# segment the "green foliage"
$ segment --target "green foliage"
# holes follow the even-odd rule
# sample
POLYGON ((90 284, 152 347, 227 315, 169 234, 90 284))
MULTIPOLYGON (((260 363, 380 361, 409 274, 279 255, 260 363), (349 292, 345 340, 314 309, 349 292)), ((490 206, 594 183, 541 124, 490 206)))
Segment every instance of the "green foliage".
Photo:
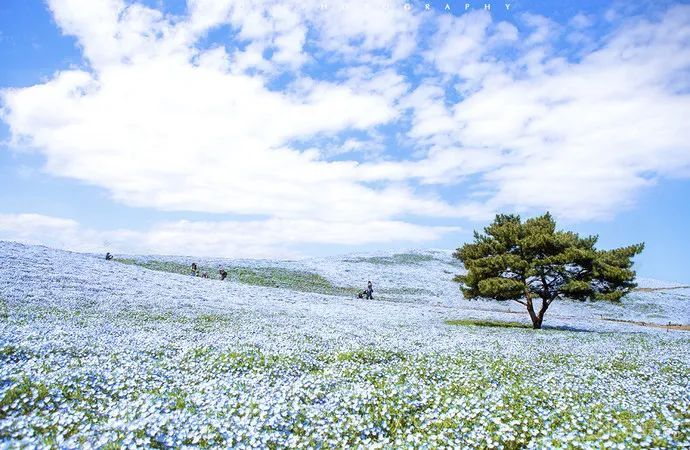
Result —
POLYGON ((643 250, 645 244, 638 244, 611 250, 599 250, 595 248, 597 236, 581 237, 575 233, 556 229, 556 224, 551 215, 547 213, 522 222, 518 215, 497 215, 493 223, 486 227, 483 234, 474 232, 474 241, 456 250, 454 256, 464 264, 468 274, 455 276, 454 280, 460 283, 463 294, 470 299, 482 297, 500 300, 514 300, 525 304, 536 328, 540 328, 544 313, 553 300, 562 296, 579 300, 601 300, 618 301, 635 287, 632 258, 643 250), (538 314, 534 312, 532 299, 541 298, 541 308, 538 314))

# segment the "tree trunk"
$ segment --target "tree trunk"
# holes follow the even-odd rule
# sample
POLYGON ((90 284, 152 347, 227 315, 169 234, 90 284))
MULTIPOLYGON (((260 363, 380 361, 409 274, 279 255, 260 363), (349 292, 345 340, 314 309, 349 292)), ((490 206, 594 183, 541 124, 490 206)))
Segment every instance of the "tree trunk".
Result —
POLYGON ((541 329, 542 327, 543 316, 539 317, 541 316, 537 315, 538 316, 533 319, 533 329, 541 329))
POLYGON ((540 309, 538 313, 535 313, 534 307, 531 294, 528 288, 525 288, 526 307, 532 321, 533 325, 533 329, 541 329, 544 315, 548 308, 549 304, 550 304, 548 300, 542 298, 542 304, 540 309))
POLYGON ((528 311, 532 320, 533 325, 533 329, 541 329, 542 325, 543 317, 543 315, 540 310, 540 314, 535 314, 532 303, 530 300, 528 303, 528 311))
POLYGON ((542 298, 542 303, 541 307, 539 311, 533 319, 533 328, 536 329, 541 329, 544 316, 550 304, 549 300, 542 298))
POLYGON ((541 318, 535 313, 532 300, 532 297, 528 289, 525 289, 526 304, 527 310, 529 314, 533 324, 533 329, 540 329, 542 322, 543 318, 543 314, 540 310, 541 318))

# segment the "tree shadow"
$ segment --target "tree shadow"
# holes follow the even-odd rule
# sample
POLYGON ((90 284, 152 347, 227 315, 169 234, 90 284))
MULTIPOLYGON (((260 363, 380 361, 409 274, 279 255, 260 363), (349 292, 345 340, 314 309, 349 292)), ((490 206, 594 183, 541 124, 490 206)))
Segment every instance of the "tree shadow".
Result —
POLYGON ((590 333, 600 333, 605 331, 592 330, 590 329, 580 328, 575 326, 563 325, 558 326, 542 325, 542 329, 546 330, 565 331, 573 332, 590 333))

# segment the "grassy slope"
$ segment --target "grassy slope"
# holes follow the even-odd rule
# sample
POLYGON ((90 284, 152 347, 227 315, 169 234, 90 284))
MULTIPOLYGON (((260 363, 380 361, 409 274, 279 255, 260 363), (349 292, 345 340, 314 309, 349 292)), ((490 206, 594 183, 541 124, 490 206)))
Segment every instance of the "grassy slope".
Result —
MULTIPOLYGON (((275 267, 252 267, 231 266, 223 268, 228 272, 228 280, 250 285, 280 288, 298 291, 334 295, 353 295, 358 289, 334 286, 329 280, 316 273, 275 267)), ((143 260, 118 258, 113 261, 125 264, 135 265, 152 270, 187 275, 191 274, 191 267, 176 262, 156 260, 143 260)), ((217 269, 211 267, 199 266, 199 273, 209 273, 209 279, 220 279, 217 269)))

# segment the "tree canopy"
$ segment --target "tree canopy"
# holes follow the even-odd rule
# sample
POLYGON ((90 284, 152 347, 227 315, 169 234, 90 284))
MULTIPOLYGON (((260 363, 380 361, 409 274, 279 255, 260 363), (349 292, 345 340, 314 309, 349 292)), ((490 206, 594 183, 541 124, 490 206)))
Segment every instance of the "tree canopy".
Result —
POLYGON ((558 298, 566 297, 578 300, 597 300, 618 301, 636 286, 632 258, 644 249, 643 243, 610 250, 599 250, 594 248, 599 236, 581 237, 573 232, 557 230, 553 217, 548 213, 522 222, 519 215, 497 215, 493 223, 486 227, 483 233, 474 232, 474 242, 465 244, 454 253, 454 257, 462 262, 467 271, 466 275, 457 275, 454 280, 461 283, 461 290, 466 298, 473 299, 482 297, 505 301, 512 300, 525 306, 536 329, 541 328, 544 315, 551 303, 558 298), (535 312, 535 299, 542 300, 535 312))

